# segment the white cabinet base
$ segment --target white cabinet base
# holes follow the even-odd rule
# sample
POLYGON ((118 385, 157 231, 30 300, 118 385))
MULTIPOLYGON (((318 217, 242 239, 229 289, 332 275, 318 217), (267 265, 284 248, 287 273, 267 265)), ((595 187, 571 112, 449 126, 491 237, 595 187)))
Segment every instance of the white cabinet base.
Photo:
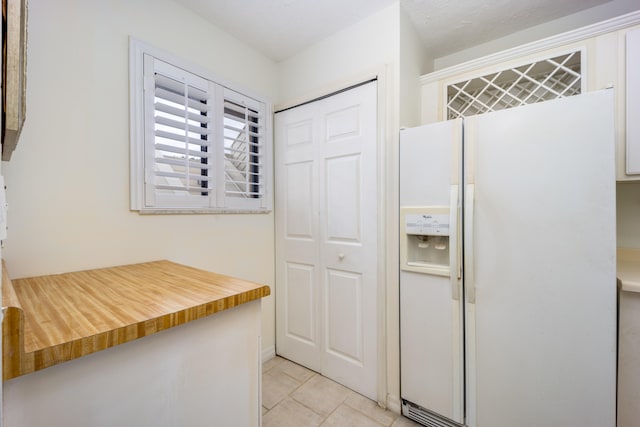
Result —
POLYGON ((132 426, 142 427, 203 426, 259 426, 261 418, 259 341, 261 301, 254 301, 174 328, 74 360, 4 382, 4 427, 93 427, 132 426))

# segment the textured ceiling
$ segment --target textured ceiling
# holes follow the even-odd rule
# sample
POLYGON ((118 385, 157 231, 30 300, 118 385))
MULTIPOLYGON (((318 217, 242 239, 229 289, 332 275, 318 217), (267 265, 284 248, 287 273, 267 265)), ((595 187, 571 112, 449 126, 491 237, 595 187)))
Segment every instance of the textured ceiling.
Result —
POLYGON ((611 1, 608 0, 414 0, 400 0, 419 33, 424 44, 434 58, 446 55, 487 42, 542 23, 578 12, 611 1))
MULTIPOLYGON (((175 0, 217 26, 260 51, 275 61, 281 61, 335 32, 347 27, 395 2, 397 0, 175 0)), ((606 0, 400 0, 421 36, 425 46, 433 57, 440 57, 491 40, 610 1, 606 0)))

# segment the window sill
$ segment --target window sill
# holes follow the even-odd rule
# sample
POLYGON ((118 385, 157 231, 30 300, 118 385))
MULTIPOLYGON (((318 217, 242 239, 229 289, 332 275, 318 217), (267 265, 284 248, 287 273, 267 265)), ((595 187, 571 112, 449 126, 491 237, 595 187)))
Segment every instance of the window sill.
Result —
POLYGON ((204 209, 200 208, 196 209, 188 208, 144 208, 136 211, 141 215, 199 215, 208 214, 206 215, 215 214, 267 214, 272 212, 272 209, 268 208, 260 209, 244 209, 222 208, 208 208, 204 209))

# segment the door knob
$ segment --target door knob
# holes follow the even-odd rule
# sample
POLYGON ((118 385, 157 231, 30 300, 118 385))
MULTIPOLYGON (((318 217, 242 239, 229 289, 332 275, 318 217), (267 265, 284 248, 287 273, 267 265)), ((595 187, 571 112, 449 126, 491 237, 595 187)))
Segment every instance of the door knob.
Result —
POLYGON ((343 253, 339 253, 338 256, 339 260, 341 261, 345 258, 345 254, 343 253))

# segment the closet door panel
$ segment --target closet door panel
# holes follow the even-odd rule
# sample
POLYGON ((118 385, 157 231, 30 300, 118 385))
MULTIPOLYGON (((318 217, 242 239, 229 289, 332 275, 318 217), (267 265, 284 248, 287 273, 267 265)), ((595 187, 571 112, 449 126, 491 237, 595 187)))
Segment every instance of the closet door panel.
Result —
POLYGON ((369 83, 315 102, 276 114, 276 315, 277 353, 314 370, 372 399, 377 399, 378 294, 377 137, 377 83, 369 83))

